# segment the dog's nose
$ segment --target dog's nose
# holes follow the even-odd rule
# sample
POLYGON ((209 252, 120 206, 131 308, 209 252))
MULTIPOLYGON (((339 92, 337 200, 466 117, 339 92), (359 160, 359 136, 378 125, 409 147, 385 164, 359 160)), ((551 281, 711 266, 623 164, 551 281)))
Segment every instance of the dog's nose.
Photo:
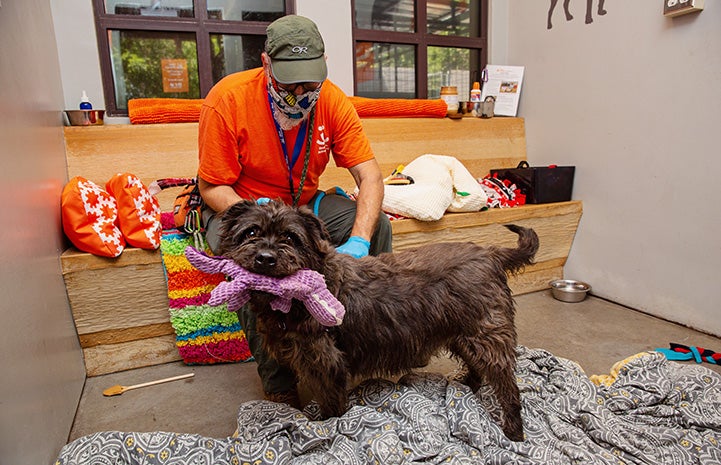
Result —
POLYGON ((255 260, 256 265, 263 267, 274 267, 276 264, 276 256, 269 252, 261 252, 256 255, 255 260))

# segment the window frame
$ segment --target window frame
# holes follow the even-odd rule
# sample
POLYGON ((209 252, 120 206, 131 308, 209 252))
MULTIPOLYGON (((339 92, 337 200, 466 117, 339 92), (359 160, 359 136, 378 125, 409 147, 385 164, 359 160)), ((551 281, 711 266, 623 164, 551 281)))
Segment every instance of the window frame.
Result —
MULTIPOLYGON (((249 35, 266 35, 266 28, 270 22, 208 19, 207 8, 207 0, 193 0, 194 18, 166 17, 156 17, 109 14, 105 13, 105 0, 92 0, 96 30, 97 41, 106 115, 128 117, 127 110, 117 109, 116 102, 115 87, 109 45, 108 30, 138 30, 142 31, 195 33, 198 62, 199 83, 201 98, 206 96, 213 85, 210 40, 210 34, 249 35)), ((285 0, 285 15, 296 14, 296 0, 285 0)))
MULTIPOLYGON (((478 71, 480 80, 480 71, 487 66, 488 20, 489 0, 480 0, 480 12, 479 37, 444 36, 427 33, 427 0, 414 0, 415 16, 414 32, 403 32, 363 29, 356 26, 356 0, 351 0, 352 31, 353 51, 359 42, 377 42, 404 45, 415 45, 416 68, 415 72, 416 98, 423 99, 428 99, 428 47, 438 46, 442 47, 465 48, 480 51, 480 67, 478 71)), ((354 96, 358 93, 357 59, 354 51, 353 58, 354 96)), ((475 70, 469 70, 470 74, 475 70)))

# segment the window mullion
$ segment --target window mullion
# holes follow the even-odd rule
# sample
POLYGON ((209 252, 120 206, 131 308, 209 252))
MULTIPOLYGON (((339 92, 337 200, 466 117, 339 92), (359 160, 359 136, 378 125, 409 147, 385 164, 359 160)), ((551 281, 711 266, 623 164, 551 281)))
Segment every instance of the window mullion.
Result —
MULTIPOLYGON (((105 107, 106 112, 108 116, 115 114, 116 110, 114 85, 108 38, 108 29, 102 25, 99 19, 96 28, 96 36, 98 48, 101 73, 101 77, 105 107)), ((94 0, 93 4, 96 18, 100 18, 104 9, 104 5, 103 0, 94 0)))
POLYGON ((208 26, 207 0, 194 0, 195 18, 199 23, 196 33, 196 44, 197 50, 200 97, 204 98, 209 91, 213 84, 212 79, 212 63, 211 56, 210 33, 208 26))
POLYGON ((428 45, 427 38, 427 0, 417 0, 416 5, 416 31, 419 38, 419 43, 416 49, 416 58, 417 62, 416 77, 417 98, 428 98, 428 56, 427 49, 428 45))
POLYGON ((426 45, 435 46, 457 47, 466 48, 481 48, 485 46, 485 39, 481 38, 476 38, 460 37, 426 34, 422 39, 426 45))
POLYGON ((294 0, 286 0, 285 4, 286 6, 286 15, 295 14, 296 10, 296 1, 294 0))
POLYGON ((418 44, 420 39, 418 34, 406 32, 399 32, 378 30, 356 29, 355 34, 355 41, 381 42, 385 42, 403 44, 418 44))
POLYGON ((200 92, 200 98, 204 98, 210 90, 213 85, 211 52, 210 33, 206 28, 201 26, 196 35, 196 40, 198 63, 198 68, 200 92))

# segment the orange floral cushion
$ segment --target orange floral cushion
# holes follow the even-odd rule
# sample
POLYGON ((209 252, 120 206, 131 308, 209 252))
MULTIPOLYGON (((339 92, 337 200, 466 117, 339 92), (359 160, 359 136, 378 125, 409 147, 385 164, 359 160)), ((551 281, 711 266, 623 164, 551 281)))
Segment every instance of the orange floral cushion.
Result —
POLYGON ((120 230, 129 244, 135 247, 146 249, 156 249, 160 247, 161 225, 161 213, 158 201, 136 175, 128 173, 121 173, 112 177, 106 184, 106 190, 116 199, 118 206, 118 218, 120 230))
POLYGON ((125 239, 116 224, 118 213, 117 203, 114 198, 96 184, 82 177, 78 176, 70 180, 63 190, 61 198, 61 213, 64 232, 73 244, 80 250, 100 256, 111 257, 118 257, 125 248, 125 239))

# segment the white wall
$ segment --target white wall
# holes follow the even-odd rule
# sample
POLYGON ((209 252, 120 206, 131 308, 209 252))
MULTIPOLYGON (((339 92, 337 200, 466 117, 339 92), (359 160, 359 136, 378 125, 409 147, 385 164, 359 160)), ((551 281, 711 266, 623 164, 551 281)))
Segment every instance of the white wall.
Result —
POLYGON ((487 59, 490 64, 506 64, 508 55, 508 28, 509 0, 489 0, 489 22, 488 26, 489 30, 487 59))
POLYGON ((349 95, 353 95, 353 65, 354 49, 352 38, 351 5, 349 0, 296 0, 296 10, 297 14, 308 17, 316 23, 324 39, 329 71, 329 78, 349 95))
POLYGON ((53 18, 54 28, 57 39, 57 51, 59 59, 64 100, 64 109, 74 109, 78 108, 83 89, 87 92, 88 97, 96 109, 101 109, 105 108, 99 59, 92 4, 90 0, 50 0, 53 18))
POLYGON ((63 98, 51 11, 46 0, 3 1, 0 10, 0 149, 0 184, 2 191, 0 241, 0 326, 2 330, 0 341, 0 463, 10 465, 51 464, 67 440, 85 378, 82 356, 67 299, 61 271, 59 256, 64 247, 60 222, 60 194, 67 179, 61 114, 63 98))
POLYGON ((566 22, 559 0, 550 31, 545 24, 549 2, 509 2, 508 63, 527 66, 519 114, 526 118, 528 157, 532 164, 569 164, 577 167, 573 198, 584 200, 584 212, 565 272, 567 277, 589 281, 596 295, 721 336, 719 265, 721 261, 721 208, 719 204, 718 175, 721 171, 721 119, 719 112, 721 89, 721 2, 707 1, 705 11, 672 19, 662 16, 663 1, 606 0, 606 16, 595 16, 591 24, 584 23, 586 1, 571 1, 573 20, 566 22))

